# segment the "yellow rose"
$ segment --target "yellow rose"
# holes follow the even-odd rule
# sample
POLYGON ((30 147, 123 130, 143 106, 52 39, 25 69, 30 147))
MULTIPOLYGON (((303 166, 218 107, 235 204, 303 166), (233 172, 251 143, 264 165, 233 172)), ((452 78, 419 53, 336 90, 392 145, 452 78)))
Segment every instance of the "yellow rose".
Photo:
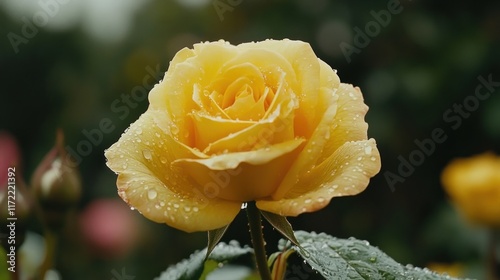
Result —
POLYGON ((463 215, 471 222, 477 224, 496 227, 500 227, 500 158, 493 154, 488 153, 464 159, 457 159, 453 161, 444 169, 441 179, 445 189, 456 206, 463 215))
POLYGON ((149 108, 105 153, 108 166, 118 174, 118 192, 122 199, 150 219, 188 232, 210 230, 222 227, 230 223, 240 210, 242 203, 255 200, 259 209, 285 216, 292 216, 324 208, 333 197, 357 194, 365 189, 369 181, 380 169, 380 158, 374 139, 367 140, 367 126, 364 117, 368 109, 358 88, 340 82, 336 72, 315 56, 309 44, 300 41, 284 40, 267 40, 261 42, 240 44, 235 46, 223 41, 195 44, 193 49, 183 48, 173 58, 163 80, 152 89, 149 95, 149 108))
POLYGON ((447 263, 431 263, 427 265, 427 268, 437 273, 442 274, 446 274, 451 277, 464 277, 464 272, 465 268, 463 264, 459 263, 445 264, 447 263))

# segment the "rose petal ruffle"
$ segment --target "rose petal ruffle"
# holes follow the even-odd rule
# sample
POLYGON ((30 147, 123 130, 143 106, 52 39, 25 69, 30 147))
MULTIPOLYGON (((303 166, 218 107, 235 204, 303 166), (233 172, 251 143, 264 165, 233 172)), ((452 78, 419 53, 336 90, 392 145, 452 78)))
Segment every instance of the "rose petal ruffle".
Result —
POLYGON ((182 167, 203 189, 199 189, 209 197, 218 197, 229 200, 243 202, 256 200, 256 199, 269 196, 273 193, 287 171, 291 163, 300 151, 301 145, 304 141, 303 139, 295 139, 252 151, 229 153, 223 154, 204 159, 196 159, 182 158, 175 161, 174 166, 182 167))
POLYGON ((278 200, 257 200, 257 206, 259 209, 285 216, 296 216, 302 213, 316 211, 326 206, 333 197, 352 195, 360 193, 367 187, 370 178, 379 172, 380 168, 380 157, 374 139, 351 142, 347 142, 338 149, 323 162, 314 168, 291 187, 289 192, 282 198, 278 200))
POLYGON ((240 210, 241 203, 228 201, 217 198, 207 198, 183 170, 172 165, 173 160, 186 157, 193 158, 198 157, 192 151, 171 137, 166 130, 157 125, 157 119, 165 120, 165 116, 154 116, 163 113, 158 111, 148 110, 121 136, 120 140, 110 147, 105 153, 107 164, 118 176, 117 184, 119 195, 132 207, 138 210, 146 217, 156 222, 163 222, 175 228, 188 232, 209 230, 219 228, 230 223, 240 210))

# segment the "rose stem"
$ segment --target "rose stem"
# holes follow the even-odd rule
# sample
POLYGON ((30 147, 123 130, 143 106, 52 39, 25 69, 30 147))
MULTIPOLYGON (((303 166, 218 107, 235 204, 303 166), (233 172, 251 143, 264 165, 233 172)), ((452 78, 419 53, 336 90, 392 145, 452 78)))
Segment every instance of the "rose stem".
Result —
POLYGON ((250 233, 255 254, 257 267, 259 271, 262 280, 272 280, 271 275, 269 269, 267 265, 267 258, 265 248, 265 242, 263 236, 261 218, 261 214, 254 202, 249 202, 246 209, 247 215, 249 222, 250 233))
POLYGON ((497 249, 500 244, 500 232, 496 229, 490 229, 490 242, 488 256, 488 268, 490 276, 489 276, 491 280, 500 280, 500 256, 497 256, 497 249))

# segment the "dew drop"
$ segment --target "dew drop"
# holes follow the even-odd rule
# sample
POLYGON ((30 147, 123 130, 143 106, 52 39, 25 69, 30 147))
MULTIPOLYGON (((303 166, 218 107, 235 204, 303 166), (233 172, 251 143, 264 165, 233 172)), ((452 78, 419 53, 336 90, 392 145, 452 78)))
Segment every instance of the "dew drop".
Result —
POLYGON ((197 207, 193 207, 193 211, 196 212, 200 211, 199 210, 199 208, 197 207))
POLYGON ((130 207, 130 210, 134 211, 136 209, 134 207, 130 207))
MULTIPOLYGON (((304 249, 301 248, 299 249, 301 254, 305 256, 304 257, 308 258, 310 257, 310 253, 304 249)), ((304 263, 307 264, 306 260, 304 260, 304 263)))
POLYGON ((160 157, 160 161, 162 164, 166 164, 167 162, 166 158, 162 157, 160 157))
POLYGON ((372 151, 372 147, 370 146, 366 146, 364 149, 365 154, 370 155, 371 155, 372 151))
POLYGON ((137 135, 141 135, 142 134, 142 130, 140 127, 136 129, 136 133, 137 135))
POLYGON ((123 169, 126 169, 128 166, 125 162, 122 166, 123 169))
POLYGON ((373 156, 369 159, 372 161, 376 161, 376 157, 373 156))
POLYGON ((311 199, 307 199, 304 201, 306 204, 311 203, 311 199))
POLYGON ((241 205, 241 209, 246 209, 247 207, 247 203, 242 203, 241 205))
POLYGON ((148 193, 148 199, 152 200, 156 198, 157 196, 157 192, 154 190, 149 190, 148 193))
POLYGON ((146 149, 145 148, 142 152, 145 159, 150 160, 152 159, 152 155, 150 150, 146 149))
POLYGON ((180 207, 179 204, 173 204, 174 208, 178 209, 180 207))
POLYGON ((191 211, 191 207, 187 206, 185 206, 184 209, 185 212, 190 212, 191 211))

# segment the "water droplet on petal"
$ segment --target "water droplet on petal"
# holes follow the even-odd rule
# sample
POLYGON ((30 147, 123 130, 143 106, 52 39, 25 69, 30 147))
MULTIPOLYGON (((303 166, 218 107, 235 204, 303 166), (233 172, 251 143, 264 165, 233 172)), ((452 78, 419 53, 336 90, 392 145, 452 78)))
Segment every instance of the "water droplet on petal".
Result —
POLYGON ((330 138, 330 130, 329 129, 327 130, 326 131, 324 138, 327 140, 331 139, 330 138))
POLYGON ((365 154, 370 155, 371 155, 372 151, 372 147, 370 146, 366 146, 364 149, 365 154))
POLYGON ((140 127, 136 129, 136 134, 140 135, 141 133, 142 135, 142 130, 140 127))
POLYGON ((149 190, 148 193, 148 198, 151 200, 155 199, 157 196, 157 192, 154 190, 149 190))
POLYGON ((152 155, 150 150, 146 149, 143 150, 143 155, 145 159, 150 160, 152 159, 152 155))

